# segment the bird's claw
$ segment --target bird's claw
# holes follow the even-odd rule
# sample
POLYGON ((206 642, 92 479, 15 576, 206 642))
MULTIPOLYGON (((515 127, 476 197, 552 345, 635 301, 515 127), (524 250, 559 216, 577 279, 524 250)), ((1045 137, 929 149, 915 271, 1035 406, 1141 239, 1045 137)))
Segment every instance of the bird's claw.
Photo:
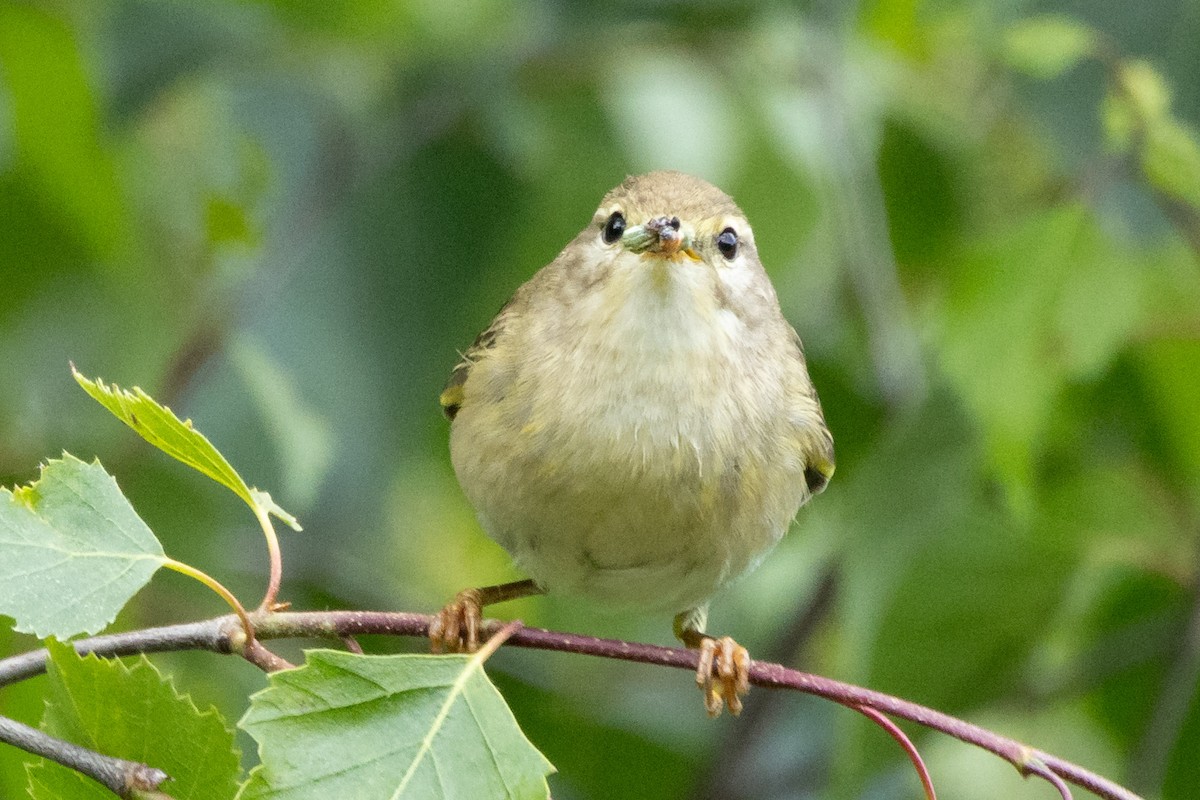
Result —
POLYGON ((472 653, 478 650, 480 645, 480 632, 482 625, 482 605, 479 589, 469 589, 461 592, 434 617, 429 626, 428 633, 433 653, 472 653))
POLYGON ((717 638, 706 636, 699 643, 699 660, 696 677, 697 684, 704 694, 705 706, 710 717, 718 717, 724 705, 735 716, 741 712, 743 705, 741 699, 749 690, 749 669, 751 660, 748 651, 729 636, 717 638))

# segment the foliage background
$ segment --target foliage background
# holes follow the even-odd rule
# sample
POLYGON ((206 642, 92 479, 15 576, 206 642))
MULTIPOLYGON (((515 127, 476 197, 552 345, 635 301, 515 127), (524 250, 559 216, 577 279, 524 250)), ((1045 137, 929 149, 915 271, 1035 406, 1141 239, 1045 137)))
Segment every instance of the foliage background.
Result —
MULTIPOLYGON (((710 628, 735 634, 756 654, 936 706, 1078 761, 1154 797, 1191 798, 1200 784, 1200 289, 1200 149, 1200 4, 1178 0, 1122 2, 609 3, 369 0, 181 3, 0 0, 0 477, 7 486, 34 478, 38 461, 64 450, 105 463, 173 557, 203 566, 250 602, 265 585, 265 558, 253 522, 233 497, 141 444, 76 388, 66 366, 147 390, 196 422, 243 473, 303 519, 305 533, 285 536, 285 596, 299 607, 435 609, 459 588, 516 578, 503 552, 481 535, 451 473, 436 396, 451 364, 509 293, 579 230, 603 192, 628 173, 669 166, 704 175, 732 193, 746 209, 788 315, 802 335, 838 446, 839 474, 762 569, 718 598, 710 628), (1070 19, 1102 33, 1101 57, 1076 59, 1079 34, 1070 19), (1060 20, 1013 38, 1013 26, 1050 11, 1060 20)), ((756 691, 744 717, 709 723, 685 674, 534 652, 501 652, 491 668, 527 732, 557 766, 555 798, 913 798, 917 785, 899 750, 875 728, 831 704, 756 691)), ((1046 795, 999 761, 947 739, 920 737, 941 791, 968 800, 1046 795)), ((248 664, 185 653, 158 658, 197 699, 236 719, 263 679, 248 664)), ((567 598, 538 598, 494 610, 539 625, 667 643, 670 620, 604 616, 567 598)), ((224 613, 213 596, 175 575, 161 574, 118 621, 126 628, 224 613)), ((43 689, 36 680, 0 693, 2 713, 36 722, 43 689)), ((0 749, 0 795, 23 796, 21 753, 0 749)), ((0 630, 0 653, 33 643, 0 630)), ((368 641, 376 653, 421 644, 368 641)))

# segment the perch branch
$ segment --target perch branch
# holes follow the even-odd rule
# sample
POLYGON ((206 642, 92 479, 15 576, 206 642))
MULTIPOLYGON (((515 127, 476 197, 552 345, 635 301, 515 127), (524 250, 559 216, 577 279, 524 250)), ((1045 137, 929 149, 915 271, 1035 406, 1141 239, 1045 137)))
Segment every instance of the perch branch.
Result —
MULTIPOLYGON (((931 728, 988 751, 1010 762, 1023 776, 1034 775, 1045 779, 1062 792, 1067 781, 1107 800, 1143 800, 1136 793, 1075 764, 944 713, 893 696, 770 663, 753 662, 750 669, 750 682, 758 687, 785 688, 829 699, 845 706, 867 708, 931 728)), ((302 638, 336 639, 364 634, 426 637, 431 616, 404 612, 326 611, 270 613, 254 619, 257 639, 302 638)), ((99 636, 72 642, 78 652, 109 656, 191 649, 228 653, 235 651, 236 637, 245 635, 236 616, 229 615, 195 623, 99 636)), ((695 651, 525 627, 512 633, 507 646, 575 653, 695 671, 698 657, 695 651)), ((44 672, 47 655, 41 649, 0 661, 0 686, 44 672)), ((504 627, 500 622, 488 620, 483 629, 489 637, 504 627)))

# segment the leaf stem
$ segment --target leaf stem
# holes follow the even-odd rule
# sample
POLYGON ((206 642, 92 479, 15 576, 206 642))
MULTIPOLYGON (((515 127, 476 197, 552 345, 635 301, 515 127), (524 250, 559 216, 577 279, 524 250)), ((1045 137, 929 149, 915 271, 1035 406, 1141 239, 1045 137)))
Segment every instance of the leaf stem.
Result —
POLYGON ((260 503, 256 502, 253 507, 254 513, 263 531, 266 541, 269 560, 269 580, 267 589, 259 606, 259 611, 268 612, 273 611, 281 584, 282 576, 282 561, 281 550, 276 532, 270 519, 269 510, 260 503))
POLYGON ((255 640, 254 628, 245 609, 235 595, 214 578, 201 570, 185 563, 168 557, 164 562, 163 566, 194 579, 211 589, 226 601, 238 616, 246 636, 247 645, 255 640))

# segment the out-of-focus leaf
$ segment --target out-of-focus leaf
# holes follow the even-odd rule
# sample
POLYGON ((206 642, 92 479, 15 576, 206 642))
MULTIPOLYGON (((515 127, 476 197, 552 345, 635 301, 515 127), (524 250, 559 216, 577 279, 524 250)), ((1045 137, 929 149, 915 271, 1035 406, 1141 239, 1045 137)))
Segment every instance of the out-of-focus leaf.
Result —
POLYGON ((1200 751, 1200 702, 1196 702, 1194 691, 1192 701, 1180 727, 1166 765, 1162 794, 1163 800, 1189 800, 1195 795, 1195 787, 1200 786, 1200 760, 1194 756, 1200 751))
MULTIPOLYGON (((234 742, 234 732, 214 708, 201 712, 187 695, 181 695, 144 655, 129 663, 90 655, 80 658, 71 647, 51 642, 48 668, 49 688, 42 726, 51 734, 104 754, 150 765, 166 772, 171 779, 160 788, 178 800, 229 800, 236 792, 240 771, 240 756, 234 742)), ((37 800, 57 800, 61 798, 92 797, 90 786, 98 785, 55 763, 43 760, 29 767, 30 793, 37 800)), ((106 790, 93 796, 112 798, 106 790)))
POLYGON ((1073 204, 1027 219, 982 246, 965 262, 946 301, 940 353, 947 374, 985 430, 992 464, 1019 508, 1030 508, 1034 461, 1054 400, 1069 379, 1091 375, 1114 357, 1138 321, 1141 276, 1117 264, 1122 257, 1117 244, 1105 238, 1090 210, 1073 204))
POLYGON ((1078 238, 1067 256, 1071 261, 1066 266, 1066 275, 1044 318, 1046 352, 1062 365, 1064 378, 1071 381, 1090 380, 1107 368, 1135 334, 1139 325, 1148 314, 1143 274, 1150 267, 1117 242, 1106 241, 1092 218, 1085 214, 1080 223, 1078 238))
POLYGON ((1154 125, 1148 130, 1142 153, 1142 166, 1147 179, 1159 190, 1176 199, 1187 203, 1200 212, 1200 146, 1197 142, 1196 133, 1173 120, 1165 120, 1154 125))
POLYGON ((311 409, 293 381, 262 349, 249 342, 240 342, 233 348, 232 355, 243 379, 252 391, 279 451, 287 495, 306 505, 313 498, 335 455, 334 442, 328 420, 311 409))
POLYGON ((913 557, 912 565, 883 610, 869 685, 952 712, 996 696, 1009 685, 1035 642, 1035 633, 1058 601, 1073 563, 1070 547, 1049 547, 1029 531, 1014 530, 1002 518, 988 518, 982 506, 960 520, 958 536, 948 537, 913 557))
POLYGON ((1088 644, 1080 653, 1079 671, 1092 692, 1092 707, 1112 738, 1132 752, 1145 728, 1166 672, 1168 656, 1175 651, 1186 617, 1189 598, 1180 586, 1164 576, 1117 564, 1099 578, 1105 588, 1081 626, 1088 644))
POLYGON ((271 674, 269 688, 252 696, 251 706, 239 724, 258 741, 261 762, 239 794, 239 800, 272 797, 281 800, 353 797, 363 800, 386 799, 549 798, 545 776, 554 769, 522 734, 506 704, 484 673, 482 656, 363 656, 335 651, 309 650, 304 667, 271 674))
POLYGON ((97 256, 112 256, 124 242, 127 234, 127 217, 113 163, 102 139, 100 120, 73 32, 62 20, 35 4, 0 3, 0 78, 5 79, 12 110, 18 163, 28 169, 39 187, 42 199, 52 201, 71 219, 97 256))
POLYGON ((1127 145, 1132 134, 1147 125, 1152 125, 1166 118, 1171 109, 1171 92, 1158 71, 1144 61, 1124 61, 1117 69, 1115 90, 1110 94, 1106 105, 1104 122, 1113 141, 1119 145, 1127 145))
POLYGON ((969 418, 943 396, 937 394, 923 413, 879 445, 847 481, 848 502, 866 516, 847 525, 848 533, 862 529, 861 538, 848 557, 849 590, 857 599, 874 601, 851 615, 869 618, 851 625, 865 630, 870 645, 853 655, 867 666, 854 680, 951 711, 994 697, 1004 687, 1036 638, 1030 635, 1063 589, 1063 575, 1072 563, 1074 537, 1053 540, 1006 517, 981 491, 974 477, 980 468, 979 437, 969 430, 969 418))
POLYGON ((1183 338, 1159 340, 1148 344, 1142 351, 1140 361, 1142 378, 1153 406, 1148 412, 1153 414, 1164 432, 1162 438, 1183 475, 1188 476, 1181 483, 1192 486, 1192 496, 1200 502, 1200 340, 1183 338))
POLYGON ((205 208, 205 220, 208 240, 214 244, 256 245, 259 241, 259 234, 252 226, 245 208, 229 198, 212 194, 208 199, 205 208))
POLYGON ((1141 61, 1126 61, 1119 65, 1113 86, 1104 102, 1103 115, 1106 131, 1111 143, 1120 150, 1136 146, 1139 159, 1147 180, 1156 188, 1173 198, 1200 209, 1200 148, 1195 131, 1179 121, 1171 112, 1170 91, 1162 75, 1150 65, 1141 61))
POLYGON ((884 127, 879 156, 879 175, 889 220, 890 234, 897 260, 907 267, 914 261, 930 263, 929 269, 937 269, 942 260, 935 258, 959 230, 961 216, 954 177, 956 165, 919 130, 890 119, 884 127))
POLYGON ((137 386, 131 392, 114 385, 107 385, 101 380, 88 379, 72 367, 73 377, 86 392, 148 442, 167 454, 227 487, 241 498, 253 509, 271 513, 298 531, 299 527, 294 518, 275 504, 267 493, 249 487, 223 456, 199 431, 195 430, 190 420, 180 421, 169 408, 159 404, 137 386))
POLYGON ((53 635, 63 639, 80 633, 95 633, 111 622, 122 607, 166 561, 161 545, 130 505, 111 476, 96 462, 87 464, 65 453, 62 459, 46 463, 37 482, 11 491, 0 487, 0 612, 14 617, 16 629, 43 637, 53 635))
POLYGON ((1097 42, 1097 33, 1084 24, 1063 15, 1044 15, 1023 20, 1009 29, 1004 36, 1004 55, 1010 65, 1030 75, 1040 78, 1052 78, 1068 70, 1095 50, 1097 42))

